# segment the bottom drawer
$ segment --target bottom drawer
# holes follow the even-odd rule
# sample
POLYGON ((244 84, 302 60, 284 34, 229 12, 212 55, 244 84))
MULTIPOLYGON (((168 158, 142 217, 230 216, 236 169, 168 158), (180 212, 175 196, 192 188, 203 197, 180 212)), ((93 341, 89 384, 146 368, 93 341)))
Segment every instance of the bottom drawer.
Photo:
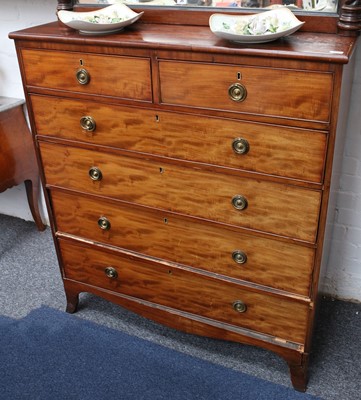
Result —
POLYGON ((59 240, 63 265, 64 278, 81 282, 86 284, 105 289, 204 317, 267 334, 297 343, 304 343, 307 324, 309 304, 246 288, 230 282, 191 272, 186 269, 171 266, 96 248, 83 244, 78 244, 64 240, 59 240), (247 308, 242 312, 236 311, 233 305, 237 302, 247 308), (114 276, 110 278, 106 270, 110 268, 114 276))

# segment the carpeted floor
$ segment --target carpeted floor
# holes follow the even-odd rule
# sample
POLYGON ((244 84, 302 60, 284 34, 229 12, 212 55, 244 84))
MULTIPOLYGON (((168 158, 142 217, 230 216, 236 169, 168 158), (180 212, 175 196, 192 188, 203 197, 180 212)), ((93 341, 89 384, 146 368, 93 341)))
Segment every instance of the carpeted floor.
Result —
POLYGON ((233 399, 252 400, 320 400, 320 398, 277 384, 185 354, 117 330, 108 328, 63 312, 44 306, 30 312, 27 316, 19 320, 0 316, 0 395, 2 399, 21 400, 27 399, 46 400, 62 400, 66 399, 87 400, 225 400, 233 399))
MULTIPOLYGON (((0 315, 16 318, 23 318, 31 311, 44 305, 59 310, 65 310, 65 298, 50 231, 38 232, 34 224, 16 218, 0 215, 0 315)), ((89 294, 81 294, 80 307, 76 315, 81 318, 101 324, 208 361, 276 383, 290 387, 289 373, 286 363, 273 353, 257 348, 184 334, 159 325, 133 314, 117 306, 89 294)), ((310 379, 307 393, 329 400, 356 400, 361 398, 361 304, 349 303, 325 298, 320 309, 320 315, 315 333, 313 351, 310 364, 310 379)))

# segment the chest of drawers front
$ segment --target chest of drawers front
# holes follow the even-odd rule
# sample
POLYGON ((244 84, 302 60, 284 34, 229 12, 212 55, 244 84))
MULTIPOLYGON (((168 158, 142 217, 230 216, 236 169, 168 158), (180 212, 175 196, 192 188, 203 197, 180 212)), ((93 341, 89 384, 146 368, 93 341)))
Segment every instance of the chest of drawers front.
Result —
POLYGON ((122 52, 101 51, 83 52, 81 46, 49 46, 21 49, 22 71, 61 269, 70 313, 76 310, 79 292, 86 291, 95 293, 154 320, 188 332, 261 346, 274 351, 286 359, 290 367, 293 384, 299 390, 305 390, 307 364, 325 219, 325 211, 330 175, 326 168, 330 161, 335 120, 332 116, 338 77, 334 65, 300 62, 288 69, 285 62, 247 58, 247 62, 233 57, 231 62, 213 55, 213 62, 192 61, 192 54, 127 48, 122 52))

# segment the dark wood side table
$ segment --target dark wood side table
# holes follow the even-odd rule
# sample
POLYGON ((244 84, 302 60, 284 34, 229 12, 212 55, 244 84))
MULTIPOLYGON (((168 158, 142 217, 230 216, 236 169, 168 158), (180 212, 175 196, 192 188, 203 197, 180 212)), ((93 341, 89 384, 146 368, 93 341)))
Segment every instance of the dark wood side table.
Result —
POLYGON ((24 101, 22 100, 5 97, 0 97, 0 193, 12 187, 24 182, 29 205, 33 218, 37 226, 38 230, 43 231, 46 227, 43 223, 40 215, 38 203, 39 203, 40 179, 31 136, 24 114, 23 107, 24 101))

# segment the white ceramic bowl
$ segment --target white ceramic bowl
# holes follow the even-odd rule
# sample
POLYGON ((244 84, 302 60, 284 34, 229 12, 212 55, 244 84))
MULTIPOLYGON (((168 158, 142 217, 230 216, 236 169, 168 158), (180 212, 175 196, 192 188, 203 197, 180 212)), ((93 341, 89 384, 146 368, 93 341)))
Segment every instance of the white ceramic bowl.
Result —
POLYGON ((61 22, 70 27, 77 30, 83 34, 106 34, 119 31, 138 20, 142 16, 143 12, 137 13, 132 10, 124 4, 114 4, 114 5, 90 12, 78 12, 62 10, 58 11, 58 17, 61 22))
POLYGON ((286 7, 280 7, 267 11, 249 15, 245 15, 215 14, 211 15, 209 22, 210 30, 216 35, 221 38, 240 43, 265 43, 291 34, 298 30, 304 23, 298 20, 291 10, 286 7))

